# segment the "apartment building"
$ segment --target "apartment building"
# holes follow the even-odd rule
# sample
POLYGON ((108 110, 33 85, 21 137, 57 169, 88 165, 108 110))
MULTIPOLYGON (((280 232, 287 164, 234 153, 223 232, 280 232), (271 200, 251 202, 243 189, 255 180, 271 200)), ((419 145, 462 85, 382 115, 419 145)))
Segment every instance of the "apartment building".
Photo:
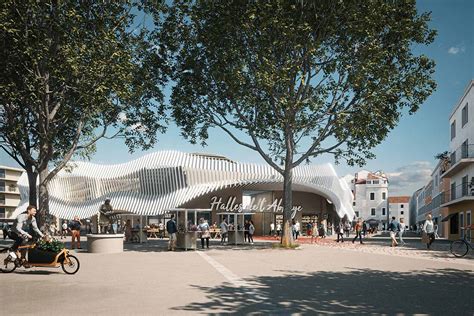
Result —
POLYGON ((448 208, 441 206, 446 200, 446 192, 449 191, 450 185, 450 181, 449 177, 443 177, 443 173, 447 170, 448 167, 445 159, 440 159, 438 163, 431 174, 431 179, 424 187, 417 191, 418 193, 416 197, 417 199, 416 216, 413 223, 420 225, 424 222, 427 214, 431 214, 434 222, 437 228, 437 232, 440 237, 448 237, 448 224, 443 220, 448 214, 448 208))
POLYGON ((410 196, 388 196, 389 212, 389 217, 391 218, 394 216, 399 222, 403 219, 406 229, 410 229, 411 223, 410 219, 409 204, 410 196))
POLYGON ((18 206, 20 202, 20 192, 17 184, 18 180, 22 174, 24 170, 15 168, 3 166, 0 166, 0 218, 10 218, 15 210, 18 206))
MULTIPOLYGON (((445 199, 440 207, 447 207, 446 217, 442 220, 449 224, 448 234, 449 239, 455 239, 463 236, 464 232, 461 227, 472 224, 472 212, 474 209, 474 118, 473 114, 474 94, 474 80, 471 80, 460 100, 454 107, 449 118, 450 130, 450 145, 449 143, 450 154, 446 161, 448 165, 446 171, 440 176, 444 179, 449 179, 450 186, 444 197, 445 199)), ((472 233, 470 230, 466 232, 472 239, 472 233)))
POLYGON ((388 209, 387 211, 388 205, 387 201, 388 195, 388 179, 381 171, 373 173, 365 170, 355 173, 355 178, 351 181, 351 189, 354 195, 353 206, 354 211, 357 218, 361 217, 373 226, 377 226, 381 229, 385 229, 387 227, 388 209))

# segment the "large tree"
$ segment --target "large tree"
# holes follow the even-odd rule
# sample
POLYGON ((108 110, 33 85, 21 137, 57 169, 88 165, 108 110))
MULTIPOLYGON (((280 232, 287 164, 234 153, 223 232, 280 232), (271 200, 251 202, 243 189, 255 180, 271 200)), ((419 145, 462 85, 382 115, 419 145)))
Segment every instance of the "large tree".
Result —
POLYGON ((47 184, 68 162, 75 155, 89 156, 94 152, 96 143, 100 138, 123 137, 130 150, 152 147, 156 140, 156 133, 164 129, 165 106, 161 89, 166 82, 170 69, 166 62, 166 51, 157 39, 161 28, 158 18, 152 26, 150 15, 158 17, 163 7, 159 4, 149 6, 147 1, 94 1, 90 0, 72 1, 51 0, 47 1, 28 0, 23 1, 7 0, 0 3, 0 42, 2 46, 0 60, 0 147, 27 171, 30 191, 30 204, 37 205, 36 182, 39 174, 39 209, 43 215, 48 213, 48 197, 47 184))
POLYGON ((209 128, 219 128, 237 143, 258 152, 266 162, 283 176, 285 236, 283 243, 289 243, 289 223, 292 204, 292 169, 304 162, 326 153, 334 155, 336 162, 344 158, 349 165, 364 164, 366 159, 375 157, 370 150, 382 141, 395 126, 403 112, 414 113, 435 88, 433 78, 434 62, 425 56, 415 53, 417 47, 433 42, 435 33, 428 25, 430 13, 418 13, 414 1, 283 1, 175 1, 168 23, 170 38, 177 39, 170 47, 175 53, 177 69, 171 101, 176 122, 182 127, 183 134, 193 142, 206 140, 209 128))

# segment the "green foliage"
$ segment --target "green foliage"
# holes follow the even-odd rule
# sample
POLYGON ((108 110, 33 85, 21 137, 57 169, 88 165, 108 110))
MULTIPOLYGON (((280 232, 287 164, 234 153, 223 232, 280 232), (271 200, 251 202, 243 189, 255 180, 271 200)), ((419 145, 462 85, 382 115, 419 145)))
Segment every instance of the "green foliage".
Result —
MULTIPOLYGON (((161 30, 159 15, 166 8, 158 1, 67 1, 5 0, 0 3, 0 40, 4 48, 0 53, 0 146, 31 174, 40 174, 40 186, 46 184, 58 171, 62 169, 73 155, 88 159, 94 152, 96 141, 102 138, 122 137, 130 150, 151 148, 157 141, 157 132, 163 132, 167 126, 163 90, 172 69, 167 62, 167 52, 161 44, 159 34, 161 30), (56 167, 47 176, 42 178, 43 172, 50 167, 56 167), (148 23, 151 19, 150 15, 155 15, 154 25, 148 23)), ((31 185, 36 182, 36 176, 31 185)))
POLYGON ((202 1, 192 2, 176 0, 165 26, 173 40, 170 46, 175 53, 177 68, 172 96, 173 114, 185 137, 194 142, 206 140, 209 128, 219 127, 240 144, 257 151, 274 167, 282 173, 279 164, 290 169, 311 158, 326 153, 334 155, 337 161, 343 158, 349 164, 364 164, 367 158, 374 158, 371 149, 382 141, 395 126, 404 110, 413 114, 437 86, 433 80, 434 62, 426 56, 414 54, 414 46, 430 44, 437 33, 428 27, 429 13, 417 13, 415 1, 328 1, 315 2, 293 1, 202 1), (250 137, 240 137, 237 131, 242 131, 250 137))
POLYGON ((65 245, 61 242, 57 240, 48 241, 42 240, 40 240, 36 245, 36 247, 40 250, 53 252, 58 253, 63 249, 65 248, 65 245))

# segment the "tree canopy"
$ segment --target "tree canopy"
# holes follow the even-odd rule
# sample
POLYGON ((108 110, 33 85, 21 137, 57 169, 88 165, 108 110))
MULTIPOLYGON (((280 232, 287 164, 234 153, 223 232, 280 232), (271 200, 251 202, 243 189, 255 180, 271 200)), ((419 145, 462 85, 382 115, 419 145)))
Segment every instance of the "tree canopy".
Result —
POLYGON ((45 185, 58 171, 62 169, 73 155, 89 156, 94 150, 96 141, 105 137, 123 137, 130 150, 153 147, 157 139, 157 133, 165 128, 165 108, 162 91, 171 70, 166 61, 166 51, 159 41, 160 19, 151 20, 150 14, 158 15, 163 8, 157 0, 150 6, 147 1, 21 1, 7 0, 0 3, 0 41, 2 46, 0 61, 0 147, 28 171, 30 182, 30 201, 36 205, 35 191, 36 176, 40 173, 40 187, 45 185))
POLYGON ((368 1, 194 1, 175 1, 167 25, 173 26, 178 45, 172 47, 177 67, 171 101, 175 118, 185 137, 194 142, 207 140, 209 128, 220 128, 239 144, 256 151, 274 168, 284 176, 285 208, 287 212, 291 209, 291 170, 303 162, 325 153, 333 154, 336 160, 344 159, 349 164, 364 164, 367 158, 374 158, 371 149, 382 141, 396 125, 404 109, 413 114, 436 87, 433 78, 434 62, 426 56, 415 54, 414 45, 426 45, 433 41, 436 32, 428 27, 429 13, 418 13, 414 1, 368 1), (240 137, 238 131, 242 131, 249 137, 240 137))

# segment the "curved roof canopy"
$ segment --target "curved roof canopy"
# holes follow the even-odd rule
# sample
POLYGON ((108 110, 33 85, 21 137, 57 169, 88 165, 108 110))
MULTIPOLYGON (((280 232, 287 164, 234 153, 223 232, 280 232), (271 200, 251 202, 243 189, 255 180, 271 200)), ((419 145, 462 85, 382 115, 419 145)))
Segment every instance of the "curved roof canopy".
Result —
MULTIPOLYGON (((72 162, 72 171, 61 170, 48 186, 50 197, 50 213, 61 218, 72 218, 76 215, 82 218, 90 217, 98 213, 99 208, 106 198, 110 198, 114 209, 122 210, 141 215, 160 215, 171 209, 177 208, 194 199, 209 193, 232 187, 281 187, 284 178, 271 167, 265 165, 235 162, 218 156, 186 153, 175 151, 163 151, 152 153, 127 163, 112 165, 102 165, 85 162, 72 162)), ((337 214, 342 218, 345 214, 349 219, 354 217, 352 206, 352 194, 345 181, 339 179, 331 164, 296 167, 293 171, 293 191, 300 190, 322 195, 334 204, 337 214)), ((13 215, 24 211, 28 202, 28 183, 25 173, 19 180, 19 186, 22 202, 13 215)))

